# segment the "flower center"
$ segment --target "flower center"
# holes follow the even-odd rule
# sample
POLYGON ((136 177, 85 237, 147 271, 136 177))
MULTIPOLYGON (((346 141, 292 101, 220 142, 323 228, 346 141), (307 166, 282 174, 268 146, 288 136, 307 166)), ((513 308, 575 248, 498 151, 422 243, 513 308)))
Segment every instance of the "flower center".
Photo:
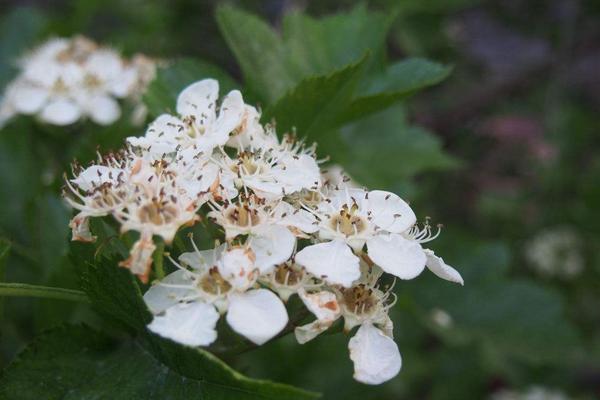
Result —
POLYGON ((377 299, 373 295, 373 289, 363 284, 358 285, 348 289, 343 289, 342 293, 343 301, 348 310, 353 311, 356 315, 367 314, 374 308, 377 303, 377 299))
POLYGON ((224 279, 221 275, 216 267, 212 267, 207 274, 202 277, 198 284, 198 287, 205 292, 214 295, 219 295, 227 292, 232 288, 231 284, 224 279))
POLYGON ((258 225, 260 221, 257 211, 251 208, 244 204, 241 204, 236 207, 233 207, 226 212, 226 218, 231 224, 245 227, 254 226, 258 225))
POLYGON ((304 273, 302 269, 293 268, 286 264, 282 264, 276 267, 274 275, 274 280, 279 284, 286 286, 293 286, 298 284, 303 279, 304 273))
POLYGON ((366 228, 366 224, 363 218, 357 214, 358 207, 355 203, 350 209, 347 205, 344 205, 338 214, 333 216, 330 221, 332 229, 342 233, 347 236, 360 233, 366 228))
POLYGON ((155 225, 159 225, 168 224, 174 221, 178 215, 178 211, 175 206, 168 204, 163 204, 166 203, 155 200, 150 203, 143 206, 138 212, 138 217, 142 223, 151 223, 155 225))
POLYGON ((84 78, 83 82, 86 87, 90 89, 95 89, 100 87, 102 83, 100 79, 95 75, 91 74, 86 74, 84 78))

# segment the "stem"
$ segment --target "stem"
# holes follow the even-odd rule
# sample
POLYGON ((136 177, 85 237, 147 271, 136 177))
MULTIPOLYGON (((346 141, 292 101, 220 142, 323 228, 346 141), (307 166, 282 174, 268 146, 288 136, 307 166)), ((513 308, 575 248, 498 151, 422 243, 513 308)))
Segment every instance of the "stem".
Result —
POLYGON ((157 245, 156 249, 153 255, 154 260, 153 261, 154 267, 155 277, 160 280, 164 278, 165 274, 164 269, 164 249, 165 245, 162 239, 157 245))
POLYGON ((0 283, 0 297, 32 297, 54 299, 79 302, 86 303, 91 302, 84 292, 76 290, 62 288, 41 286, 19 283, 0 283))

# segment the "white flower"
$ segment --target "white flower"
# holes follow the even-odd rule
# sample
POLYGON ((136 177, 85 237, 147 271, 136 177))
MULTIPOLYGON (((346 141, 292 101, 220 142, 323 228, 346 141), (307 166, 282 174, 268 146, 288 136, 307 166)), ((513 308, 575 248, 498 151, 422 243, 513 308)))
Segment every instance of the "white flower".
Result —
POLYGON ((499 391, 493 394, 490 398, 490 400, 569 400, 570 397, 559 391, 537 385, 534 385, 522 391, 517 391, 505 389, 499 391))
POLYGON ((296 256, 296 261, 310 272, 321 277, 331 284, 338 284, 348 287, 358 276, 359 257, 354 252, 361 256, 365 244, 369 258, 386 272, 402 279, 412 279, 419 275, 427 264, 439 277, 457 282, 463 282, 459 274, 432 254, 424 251, 420 244, 436 238, 427 222, 422 231, 416 225, 416 216, 406 202, 393 193, 382 191, 368 191, 347 187, 342 190, 333 190, 315 207, 304 206, 308 210, 313 212, 319 222, 319 239, 330 240, 328 244, 320 243, 302 249, 296 256), (350 248, 344 249, 344 242, 350 248))
POLYGON ((246 244, 256 253, 256 263, 262 273, 268 273, 273 267, 286 261, 290 258, 296 246, 296 237, 305 237, 316 229, 313 216, 304 210, 297 209, 282 200, 272 204, 255 196, 249 198, 239 197, 237 201, 223 205, 213 201, 210 204, 213 210, 207 214, 217 224, 224 228, 226 240, 230 241, 241 235, 247 235, 246 244))
POLYGON ((251 190, 258 196, 272 200, 280 199, 283 195, 289 195, 304 190, 318 190, 321 186, 321 180, 320 173, 313 149, 306 149, 300 144, 289 142, 289 139, 284 139, 280 145, 238 152, 237 157, 231 157, 224 152, 215 156, 215 161, 221 168, 222 175, 229 175, 228 180, 232 182, 238 190, 251 190))
POLYGON ((175 152, 180 148, 184 149, 193 146, 196 150, 210 155, 216 147, 225 145, 229 138, 230 133, 241 124, 244 111, 244 103, 240 92, 236 90, 230 92, 224 97, 220 107, 216 107, 219 94, 219 86, 217 81, 213 79, 204 79, 188 86, 178 96, 176 109, 179 117, 166 114, 159 116, 149 127, 145 136, 140 138, 134 137, 128 138, 128 142, 134 146, 142 148, 146 151, 159 156, 163 154, 175 152))
POLYGON ((20 61, 21 73, 7 88, 1 108, 6 118, 17 114, 36 115, 44 122, 56 125, 69 125, 84 117, 88 117, 97 124, 110 125, 120 117, 121 111, 118 99, 127 98, 134 102, 141 103, 140 95, 154 75, 154 63, 147 58, 137 57, 130 64, 112 49, 100 47, 88 39, 80 37, 69 39, 50 39, 20 61))
POLYGON ((578 276, 584 268, 585 262, 582 252, 582 246, 581 239, 574 230, 568 227, 557 227, 549 229, 543 230, 535 236, 526 244, 525 251, 525 256, 527 260, 537 273, 543 276, 567 279, 578 276))
POLYGON ((350 357, 354 364, 355 373, 354 378, 361 382, 369 384, 380 384, 394 377, 399 371, 401 367, 401 357, 397 346, 392 338, 393 332, 393 325, 387 314, 389 309, 395 301, 388 303, 391 291, 383 292, 373 285, 380 275, 379 271, 374 271, 363 276, 363 282, 351 288, 338 290, 336 292, 322 291, 308 293, 301 289, 297 292, 308 309, 314 314, 317 319, 311 323, 295 328, 295 334, 298 342, 302 344, 312 339, 330 327, 339 317, 343 317, 345 321, 345 330, 349 331, 356 326, 360 327, 349 343, 350 357))
POLYGON ((288 321, 287 311, 279 298, 267 289, 253 289, 252 287, 258 276, 258 269, 254 264, 253 250, 236 247, 228 249, 225 244, 213 250, 185 253, 180 256, 180 261, 192 269, 188 270, 176 263, 180 270, 169 275, 145 294, 144 299, 155 317, 149 328, 156 333, 182 343, 194 345, 202 340, 199 345, 210 344, 204 342, 209 325, 215 330, 216 318, 212 324, 204 324, 205 320, 213 321, 212 315, 218 311, 226 314, 226 320, 233 330, 253 342, 260 345, 276 336, 286 325, 288 321), (184 333, 183 338, 176 327, 163 321, 167 317, 174 319, 181 313, 177 307, 186 302, 210 305, 194 308, 194 312, 185 313, 189 325, 197 329, 198 342, 193 342, 194 331, 184 333), (168 313, 174 306, 176 311, 168 313))

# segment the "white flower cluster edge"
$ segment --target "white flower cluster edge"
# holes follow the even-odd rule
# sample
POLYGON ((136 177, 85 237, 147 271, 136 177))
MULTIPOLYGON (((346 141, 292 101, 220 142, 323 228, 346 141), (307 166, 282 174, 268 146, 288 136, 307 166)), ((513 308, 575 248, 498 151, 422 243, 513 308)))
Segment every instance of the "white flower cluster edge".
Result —
POLYGON ((7 87, 0 103, 0 127, 17 115, 35 115, 44 123, 61 126, 70 125, 84 118, 88 118, 99 125, 112 125, 121 115, 120 99, 127 99, 135 106, 132 115, 133 122, 140 122, 144 119, 145 109, 141 101, 141 96, 149 83, 155 78, 155 62, 142 55, 136 55, 128 61, 111 48, 99 46, 91 40, 82 36, 76 36, 72 38, 51 38, 22 58, 18 63, 20 74, 7 87))
POLYGON ((157 334, 189 346, 208 346, 217 339, 216 324, 222 314, 232 330, 259 346, 288 329, 293 329, 299 344, 310 341, 343 317, 346 332, 358 327, 348 346, 356 380, 368 384, 380 384, 394 377, 401 369, 401 356, 393 337, 393 324, 387 313, 396 300, 392 290, 384 281, 415 278, 426 268, 443 279, 463 284, 460 274, 423 245, 438 236, 439 228, 433 229, 427 220, 419 224, 409 205, 394 193, 357 188, 340 170, 321 171, 314 146, 307 146, 290 134, 279 140, 273 125, 261 125, 258 109, 244 103, 241 93, 234 89, 219 102, 219 82, 206 78, 187 87, 179 95, 176 106, 177 115, 163 114, 150 124, 144 137, 128 137, 126 148, 118 154, 109 154, 88 168, 74 167, 74 178, 67 181, 66 200, 80 212, 70 221, 74 240, 94 241, 89 229, 89 218, 111 215, 120 223, 123 232, 132 230, 140 233, 139 239, 132 247, 129 258, 121 263, 147 282, 155 248, 153 236, 159 236, 169 245, 179 228, 203 220, 219 227, 224 234, 223 243, 202 251, 192 242, 193 250, 171 260, 177 270, 151 286, 143 298, 155 317, 147 327, 157 334), (291 326, 285 305, 291 295, 298 295, 315 320, 303 326, 291 326))

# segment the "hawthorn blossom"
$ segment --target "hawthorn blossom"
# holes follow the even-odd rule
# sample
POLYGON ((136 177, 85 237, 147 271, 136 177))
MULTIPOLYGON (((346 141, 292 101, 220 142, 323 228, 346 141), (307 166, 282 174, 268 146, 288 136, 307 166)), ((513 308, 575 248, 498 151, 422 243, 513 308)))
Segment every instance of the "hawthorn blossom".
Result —
POLYGON ((46 123, 54 125, 70 125, 83 118, 88 118, 100 125, 111 125, 121 116, 120 99, 128 99, 139 107, 141 103, 141 95, 155 74, 155 63, 149 59, 139 55, 130 60, 125 60, 115 51, 106 47, 101 47, 89 39, 80 36, 69 39, 65 38, 54 38, 47 41, 21 59, 19 65, 21 72, 19 76, 7 86, 0 108, 0 125, 17 114, 35 115, 46 123))
POLYGON ((160 335, 190 346, 207 346, 217 338, 215 328, 219 313, 226 313, 226 320, 232 329, 256 344, 262 344, 274 337, 284 328, 288 321, 287 313, 281 300, 270 290, 254 287, 259 271, 252 250, 238 247, 229 248, 225 244, 215 249, 182 254, 178 260, 189 269, 175 262, 179 269, 151 288, 144 296, 146 303, 155 315, 154 320, 147 326, 150 330, 160 335), (185 321, 182 325, 176 321, 185 321))
POLYGON ((388 315, 388 311, 395 301, 389 301, 391 290, 385 291, 380 290, 376 283, 382 272, 375 267, 371 268, 363 264, 363 271, 370 271, 363 274, 363 278, 361 282, 349 288, 334 288, 330 291, 326 290, 308 293, 302 289, 298 292, 300 297, 306 306, 315 316, 316 320, 309 324, 295 328, 295 334, 299 343, 305 343, 329 328, 340 317, 344 317, 344 329, 348 332, 358 325, 359 327, 356 333, 350 340, 348 345, 350 357, 354 364, 354 378, 358 381, 368 384, 380 384, 396 376, 401 368, 401 357, 397 346, 393 339, 393 325, 388 315))
POLYGON ((525 255, 526 259, 534 270, 541 275, 547 277, 556 277, 565 279, 569 279, 578 276, 584 268, 585 262, 582 251, 582 243, 580 238, 574 230, 568 227, 557 227, 555 228, 547 229, 540 232, 527 242, 525 249, 525 255))
POLYGON ((78 212, 71 221, 74 240, 94 241, 88 222, 90 218, 111 216, 123 232, 134 231, 140 233, 127 259, 120 261, 144 282, 150 280, 152 258, 167 256, 177 270, 154 282, 144 295, 144 301, 154 317, 147 327, 151 332, 189 346, 207 346, 218 340, 217 324, 221 314, 234 332, 259 345, 279 335, 288 323, 286 305, 292 296, 296 296, 316 319, 293 330, 298 342, 305 343, 314 339, 342 319, 345 333, 355 332, 347 345, 356 380, 368 384, 380 384, 393 378, 401 370, 402 358, 393 337, 393 323, 388 314, 396 299, 392 285, 383 285, 388 280, 415 278, 426 268, 442 279, 463 284, 462 275, 431 250, 421 246, 440 235, 426 220, 420 224, 409 205, 397 195, 386 191, 361 189, 335 165, 325 172, 320 169, 315 145, 308 145, 289 133, 278 137, 273 124, 262 125, 260 111, 244 102, 240 92, 234 89, 219 100, 219 84, 211 78, 189 84, 178 96, 175 115, 163 114, 152 122, 142 137, 128 137, 126 150, 99 159, 87 168, 75 166, 72 179, 67 180, 66 199, 78 212), (158 253, 155 238, 159 237, 168 247, 182 228, 200 220, 208 227, 206 234, 217 243, 213 249, 199 250, 192 241, 193 251, 181 253, 176 261, 167 253, 158 253))
POLYGON ((319 222, 318 236, 322 242, 304 248, 296 256, 296 261, 310 272, 324 279, 330 283, 349 287, 359 276, 359 257, 366 245, 368 257, 386 272, 402 279, 412 279, 419 275, 426 266, 439 276, 450 281, 462 283, 462 279, 457 271, 446 264, 429 250, 424 250, 420 245, 436 238, 438 233, 433 234, 428 222, 421 230, 416 223, 416 216, 407 203, 398 196, 389 192, 376 190, 372 191, 347 187, 342 190, 333 190, 315 207, 304 207, 313 213, 319 222))
POLYGON ((230 133, 241 124, 244 111, 244 105, 241 93, 236 90, 229 92, 218 106, 217 101, 219 94, 219 85, 217 81, 212 79, 205 79, 187 86, 178 96, 176 108, 178 116, 162 114, 150 125, 144 137, 131 137, 126 140, 133 146, 141 148, 146 152, 160 156, 167 153, 172 153, 181 148, 193 147, 197 150, 211 154, 216 147, 225 145, 229 138, 230 133))

